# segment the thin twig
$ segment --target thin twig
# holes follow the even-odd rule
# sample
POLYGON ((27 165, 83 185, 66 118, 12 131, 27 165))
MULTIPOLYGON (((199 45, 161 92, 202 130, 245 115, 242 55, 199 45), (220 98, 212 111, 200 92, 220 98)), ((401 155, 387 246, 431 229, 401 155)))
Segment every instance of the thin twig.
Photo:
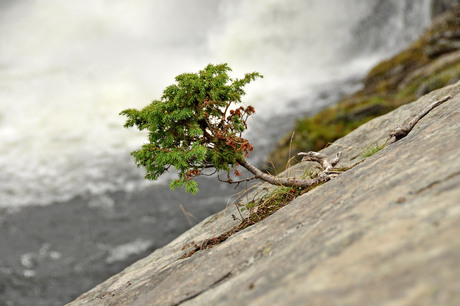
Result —
POLYGON ((218 175, 218 180, 222 182, 233 184, 239 184, 245 182, 246 182, 253 180, 258 178, 255 176, 248 178, 235 181, 236 180, 229 179, 225 180, 221 179, 218 175))

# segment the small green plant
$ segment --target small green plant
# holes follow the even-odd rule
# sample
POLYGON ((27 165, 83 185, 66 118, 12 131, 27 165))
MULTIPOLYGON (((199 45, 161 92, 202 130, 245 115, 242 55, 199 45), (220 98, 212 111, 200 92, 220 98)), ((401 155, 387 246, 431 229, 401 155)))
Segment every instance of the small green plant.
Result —
POLYGON ((257 78, 262 76, 257 72, 246 74, 243 79, 231 79, 226 72, 232 70, 225 64, 220 65, 209 65, 203 70, 197 73, 185 73, 176 77, 177 84, 173 84, 166 88, 160 100, 156 100, 141 110, 131 109, 124 110, 120 113, 128 117, 125 127, 137 126, 139 130, 147 130, 149 143, 144 145, 138 150, 132 152, 137 166, 145 166, 147 179, 156 180, 172 166, 178 171, 178 178, 173 180, 170 185, 172 189, 184 185, 187 192, 194 193, 198 191, 194 178, 203 174, 204 169, 213 168, 217 171, 225 171, 230 172, 233 167, 234 174, 239 175, 237 168, 238 161, 248 156, 253 149, 252 145, 245 139, 241 137, 241 133, 247 128, 247 118, 255 112, 252 106, 231 109, 232 104, 241 104, 241 97, 245 94, 243 87, 257 78))
POLYGON ((362 154, 362 156, 366 158, 371 156, 373 155, 384 148, 385 148, 385 144, 379 144, 379 142, 376 142, 370 145, 365 148, 362 154))
POLYGON ((232 70, 226 64, 214 65, 210 64, 198 73, 185 73, 176 77, 176 83, 167 87, 159 100, 155 100, 141 110, 133 109, 124 110, 120 114, 128 117, 124 127, 136 127, 140 130, 148 130, 148 142, 132 153, 138 166, 145 166, 147 179, 156 180, 173 166, 179 176, 169 184, 172 189, 183 186, 187 192, 195 193, 199 190, 194 179, 199 176, 223 171, 227 173, 226 183, 238 183, 256 178, 277 185, 306 188, 324 181, 324 177, 312 179, 279 178, 263 172, 245 160, 253 150, 253 145, 241 135, 247 128, 247 119, 256 112, 252 106, 241 106, 244 93, 243 88, 252 81, 263 76, 256 72, 245 74, 243 79, 231 79, 227 73, 232 70), (234 182, 232 176, 240 177, 239 165, 243 167, 255 176, 234 182), (211 173, 205 169, 214 169, 211 173))

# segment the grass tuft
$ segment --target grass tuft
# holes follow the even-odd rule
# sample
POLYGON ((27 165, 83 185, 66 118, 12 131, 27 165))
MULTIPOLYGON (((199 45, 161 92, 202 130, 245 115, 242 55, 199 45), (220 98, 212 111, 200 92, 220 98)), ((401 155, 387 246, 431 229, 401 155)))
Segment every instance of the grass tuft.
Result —
POLYGON ((378 152, 384 148, 385 148, 385 144, 380 144, 377 142, 374 143, 370 145, 365 148, 362 154, 362 156, 366 158, 371 156, 378 152))

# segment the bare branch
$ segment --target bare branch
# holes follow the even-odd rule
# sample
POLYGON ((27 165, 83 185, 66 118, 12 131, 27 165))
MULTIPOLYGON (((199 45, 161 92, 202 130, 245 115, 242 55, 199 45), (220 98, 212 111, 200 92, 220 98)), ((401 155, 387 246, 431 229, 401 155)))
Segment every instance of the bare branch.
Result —
MULTIPOLYGON (((208 174, 201 172, 200 175, 205 176, 212 176, 219 171, 216 169, 211 173, 208 173, 208 174)), ((211 167, 205 167, 208 168, 213 168, 211 167)), ((203 169, 205 169, 204 167, 203 169)))
POLYGON ((246 182, 253 180, 258 178, 255 176, 249 178, 238 180, 233 180, 229 178, 226 180, 221 179, 219 175, 218 178, 219 181, 231 184, 239 184, 245 182, 246 182))
POLYGON ((238 188, 238 186, 242 183, 246 183, 255 179, 258 179, 258 177, 254 176, 249 178, 238 180, 232 180, 228 175, 228 179, 226 180, 221 179, 218 175, 218 179, 221 183, 222 182, 230 184, 235 184, 235 185, 234 189, 238 188))
POLYGON ((452 98, 453 97, 449 95, 445 97, 432 103, 424 109, 411 120, 406 124, 402 126, 399 126, 390 133, 390 139, 394 137, 394 142, 395 142, 407 136, 418 122, 420 120, 426 115, 433 109, 438 106, 452 98))

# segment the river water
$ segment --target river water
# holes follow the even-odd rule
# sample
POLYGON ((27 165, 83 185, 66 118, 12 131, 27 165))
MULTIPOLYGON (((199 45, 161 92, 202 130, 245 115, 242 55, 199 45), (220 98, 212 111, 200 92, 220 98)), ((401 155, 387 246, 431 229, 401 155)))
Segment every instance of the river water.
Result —
POLYGON ((145 182, 142 170, 135 167, 129 153, 144 142, 145 135, 122 127, 124 120, 117 113, 126 108, 139 108, 158 98, 179 73, 197 71, 209 63, 228 62, 235 78, 255 70, 265 76, 248 86, 245 102, 254 106, 257 112, 246 137, 256 145, 255 161, 266 159, 265 148, 269 148, 292 127, 295 118, 312 113, 339 100, 342 96, 359 88, 359 80, 373 64, 399 51, 420 35, 429 23, 429 0, 412 1, 308 0, 155 0, 45 1, 19 0, 1 2, 0 10, 0 304, 17 305, 59 305, 75 297, 142 256, 163 245, 200 220, 230 204, 229 196, 236 192, 230 187, 206 179, 197 197, 169 191, 167 177, 156 182, 145 182))

